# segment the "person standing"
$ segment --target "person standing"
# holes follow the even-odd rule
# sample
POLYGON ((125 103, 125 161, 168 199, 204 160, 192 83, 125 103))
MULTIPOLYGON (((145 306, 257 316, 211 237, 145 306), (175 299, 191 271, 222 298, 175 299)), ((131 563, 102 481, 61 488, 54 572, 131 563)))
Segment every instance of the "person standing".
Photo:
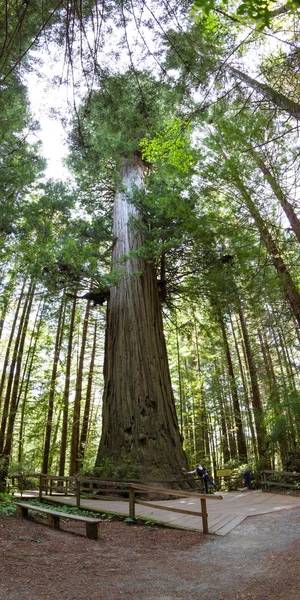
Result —
POLYGON ((246 487, 249 489, 247 490, 252 490, 251 479, 251 473, 249 469, 246 469, 245 473, 244 471, 244 487, 246 487))

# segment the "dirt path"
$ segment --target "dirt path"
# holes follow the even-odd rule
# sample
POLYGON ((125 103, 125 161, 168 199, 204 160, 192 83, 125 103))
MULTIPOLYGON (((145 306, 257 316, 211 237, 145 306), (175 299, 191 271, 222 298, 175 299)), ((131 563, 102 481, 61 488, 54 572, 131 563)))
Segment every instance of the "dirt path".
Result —
POLYGON ((95 541, 85 538, 84 525, 71 522, 62 522, 63 531, 51 530, 45 522, 37 518, 27 521, 17 517, 0 517, 0 600, 229 600, 292 600, 300 597, 300 508, 249 518, 225 537, 205 536, 196 532, 128 525, 118 522, 104 522, 101 527, 101 540, 95 541))

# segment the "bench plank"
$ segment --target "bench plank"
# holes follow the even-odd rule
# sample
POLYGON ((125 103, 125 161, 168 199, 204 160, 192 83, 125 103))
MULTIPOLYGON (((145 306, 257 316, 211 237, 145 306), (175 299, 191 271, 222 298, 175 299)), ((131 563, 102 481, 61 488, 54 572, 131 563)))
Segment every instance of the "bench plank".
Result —
POLYGON ((100 539, 100 519, 78 515, 71 514, 44 508, 39 506, 35 506, 25 503, 16 503, 18 510, 24 518, 28 518, 28 510, 31 510, 46 514, 49 525, 54 529, 60 529, 60 518, 65 518, 71 520, 84 522, 86 527, 86 533, 88 538, 96 540, 100 539))

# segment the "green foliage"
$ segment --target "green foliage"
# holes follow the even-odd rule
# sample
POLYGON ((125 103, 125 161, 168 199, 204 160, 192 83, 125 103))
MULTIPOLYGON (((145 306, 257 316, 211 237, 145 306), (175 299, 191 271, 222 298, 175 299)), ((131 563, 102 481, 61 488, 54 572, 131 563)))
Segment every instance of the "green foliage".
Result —
POLYGON ((99 465, 95 467, 91 470, 82 472, 82 475, 94 477, 105 478, 112 478, 113 474, 114 466, 110 460, 109 458, 102 458, 99 465))
MULTIPOLYGON (((240 464, 235 460, 231 460, 224 465, 224 468, 232 469, 232 473, 229 479, 225 481, 229 491, 237 490, 239 488, 243 486, 243 475, 246 470, 250 468, 248 464, 240 464)), ((253 475, 251 468, 251 475, 253 475)))
POLYGON ((11 75, 6 83, 2 85, 0 96, 0 111, 1 115, 0 130, 0 161, 1 165, 0 176, 0 236, 6 241, 13 235, 18 235, 23 212, 26 206, 26 195, 44 168, 45 162, 40 155, 40 143, 30 144, 28 140, 29 133, 35 133, 38 125, 32 121, 28 108, 26 89, 15 75, 11 75))
POLYGON ((24 459, 21 463, 14 460, 11 461, 9 467, 9 476, 17 475, 18 474, 22 475, 23 474, 34 473, 36 469, 36 465, 30 460, 28 459, 24 459))
POLYGON ((291 451, 286 458, 285 462, 283 466, 283 470, 291 472, 296 472, 300 473, 300 452, 298 451, 291 451))
POLYGON ((191 149, 190 140, 190 134, 191 128, 188 122, 182 120, 177 117, 173 117, 168 121, 164 121, 160 129, 152 139, 145 138, 140 141, 140 146, 142 150, 143 159, 151 163, 160 163, 165 161, 177 170, 178 174, 184 173, 190 170, 191 166, 195 164, 195 156, 191 149))
MULTIPOLYGON (((245 24, 249 24, 256 23, 261 24, 261 28, 270 25, 270 20, 272 17, 273 10, 278 7, 276 0, 244 0, 236 6, 227 0, 221 0, 221 2, 217 2, 216 0, 194 0, 194 12, 196 15, 199 10, 204 12, 207 16, 212 11, 216 10, 216 11, 227 14, 227 16, 238 23, 245 24)), ((296 12, 299 8, 300 0, 292 0, 287 2, 285 6, 289 8, 292 12, 296 12)))
POLYGON ((2 494, 1 492, 0 497, 0 514, 6 516, 12 516, 16 514, 16 507, 15 502, 13 498, 14 497, 9 494, 2 494))
MULTIPOLYGON (((93 92, 81 107, 79 113, 79 121, 74 122, 74 126, 71 138, 71 145, 72 151, 70 165, 81 180, 86 181, 93 172, 96 181, 102 177, 102 184, 107 191, 119 184, 117 177, 122 157, 129 156, 141 151, 140 144, 142 140, 154 138, 158 125, 174 111, 174 105, 179 97, 177 91, 169 86, 158 81, 149 73, 132 72, 130 70, 121 75, 102 77, 100 90, 93 92)), ((171 130, 169 135, 173 134, 171 130)))
MULTIPOLYGON (((66 506, 60 505, 55 503, 55 510, 64 514, 70 514, 88 516, 95 517, 99 517, 99 512, 94 512, 89 510, 79 509, 75 507, 70 506, 66 506)), ((35 506, 48 509, 53 511, 53 504, 47 504, 47 502, 40 502, 34 499, 31 499, 27 501, 31 505, 35 506)), ((47 518, 44 513, 40 513, 42 518, 47 518)), ((104 515, 101 515, 101 518, 106 517, 105 513, 104 515)), ((34 515, 36 512, 34 510, 34 515)), ((23 502, 26 502, 24 499, 23 502)))
POLYGON ((140 476, 139 465, 131 457, 127 457, 129 458, 123 460, 123 462, 116 466, 111 462, 109 458, 103 458, 99 465, 88 471, 84 471, 83 475, 87 476, 103 478, 116 479, 138 479, 140 476))
POLYGON ((275 415, 273 421, 273 426, 271 431, 270 432, 269 437, 272 443, 277 442, 283 441, 286 439, 288 430, 288 425, 287 416, 283 414, 279 415, 275 415))
POLYGON ((139 479, 141 475, 140 472, 140 467, 134 459, 129 457, 123 460, 123 462, 116 467, 114 471, 114 476, 118 479, 139 479))

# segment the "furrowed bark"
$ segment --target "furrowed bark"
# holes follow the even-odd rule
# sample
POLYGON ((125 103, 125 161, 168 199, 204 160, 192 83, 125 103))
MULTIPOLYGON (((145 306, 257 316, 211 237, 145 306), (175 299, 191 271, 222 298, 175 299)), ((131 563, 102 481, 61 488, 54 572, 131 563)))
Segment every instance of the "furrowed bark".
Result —
POLYGON ((182 447, 170 378, 156 274, 154 264, 145 261, 136 254, 142 243, 141 234, 132 227, 132 220, 139 220, 139 214, 131 199, 134 190, 140 190, 144 188, 145 165, 137 154, 131 159, 124 158, 121 171, 122 189, 116 193, 114 209, 114 237, 116 241, 113 250, 113 265, 124 273, 117 286, 111 288, 107 311, 107 323, 104 374, 105 384, 103 402, 103 425, 96 465, 101 464, 101 459, 108 458, 117 466, 125 460, 131 459, 140 471, 140 476, 146 479, 182 479, 181 468, 188 466, 182 447))

